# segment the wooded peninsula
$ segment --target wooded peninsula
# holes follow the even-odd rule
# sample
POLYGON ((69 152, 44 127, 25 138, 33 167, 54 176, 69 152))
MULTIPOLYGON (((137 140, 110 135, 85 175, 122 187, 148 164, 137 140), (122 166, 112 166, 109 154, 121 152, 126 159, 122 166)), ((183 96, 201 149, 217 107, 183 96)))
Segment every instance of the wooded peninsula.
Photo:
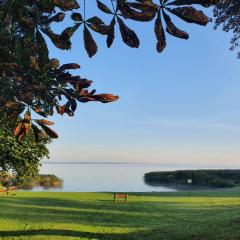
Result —
POLYGON ((192 179, 192 185, 203 187, 224 188, 230 188, 240 186, 240 170, 179 170, 177 171, 170 171, 162 172, 164 171, 154 172, 149 172, 144 175, 144 179, 146 184, 155 186, 158 185, 173 184, 180 185, 184 185, 188 184, 188 179, 192 179))

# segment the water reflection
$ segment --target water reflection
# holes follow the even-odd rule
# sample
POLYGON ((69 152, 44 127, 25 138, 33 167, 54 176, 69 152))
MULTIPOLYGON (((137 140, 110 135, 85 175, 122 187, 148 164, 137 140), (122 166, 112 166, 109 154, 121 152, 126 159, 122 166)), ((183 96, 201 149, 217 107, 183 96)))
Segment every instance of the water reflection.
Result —
MULTIPOLYGON (((169 171, 185 169, 198 169, 204 166, 180 164, 182 165, 174 164, 133 164, 99 163, 50 163, 42 163, 41 173, 46 174, 53 174, 62 179, 63 179, 63 185, 61 191, 69 192, 133 192, 151 192, 155 191, 162 192, 166 192, 177 191, 176 186, 151 186, 144 183, 144 174, 153 171, 169 171)), ((50 191, 60 191, 59 189, 50 189, 50 191)), ((214 168, 214 166, 205 166, 205 168, 214 168)), ((38 187, 35 191, 42 191, 38 187)), ((226 166, 222 167, 226 169, 226 166)))

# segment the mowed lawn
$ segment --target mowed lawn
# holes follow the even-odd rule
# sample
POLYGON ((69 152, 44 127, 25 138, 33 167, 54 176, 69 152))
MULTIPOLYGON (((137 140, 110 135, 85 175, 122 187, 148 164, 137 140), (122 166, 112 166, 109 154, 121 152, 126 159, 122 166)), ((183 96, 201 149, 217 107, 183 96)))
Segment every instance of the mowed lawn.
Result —
POLYGON ((140 194, 132 193, 129 194, 129 202, 125 203, 114 203, 112 200, 113 195, 110 193, 79 193, 27 192, 17 192, 15 196, 8 196, 0 194, 0 240, 15 239, 83 239, 87 240, 91 239, 122 240, 128 239, 135 240, 195 240, 199 239, 206 240, 216 239, 225 240, 240 240, 240 189, 235 190, 218 192, 194 192, 192 197, 188 197, 186 192, 170 193, 140 194))

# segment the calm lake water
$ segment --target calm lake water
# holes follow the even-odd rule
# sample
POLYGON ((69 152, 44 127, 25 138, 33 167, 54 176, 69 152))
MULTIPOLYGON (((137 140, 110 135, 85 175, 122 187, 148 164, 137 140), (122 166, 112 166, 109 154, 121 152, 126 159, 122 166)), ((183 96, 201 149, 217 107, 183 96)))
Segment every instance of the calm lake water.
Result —
MULTIPOLYGON (((145 184, 143 178, 145 173, 152 171, 169 171, 185 169, 228 169, 233 167, 229 166, 210 166, 182 164, 136 164, 128 163, 130 164, 120 163, 70 163, 44 162, 39 173, 48 174, 54 174, 64 180, 63 187, 60 189, 51 189, 47 191, 81 192, 149 192, 156 191, 161 192, 178 191, 175 189, 163 186, 154 187, 145 184)), ((35 188, 34 191, 42 191, 42 188, 35 188)))

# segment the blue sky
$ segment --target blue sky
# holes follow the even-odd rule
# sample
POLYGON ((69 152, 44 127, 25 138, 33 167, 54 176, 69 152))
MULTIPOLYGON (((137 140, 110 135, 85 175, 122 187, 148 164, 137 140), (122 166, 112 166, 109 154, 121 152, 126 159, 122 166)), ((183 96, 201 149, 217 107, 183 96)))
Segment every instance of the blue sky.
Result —
MULTIPOLYGON (((144 24, 127 21, 128 25, 135 29, 141 41, 140 49, 131 49, 123 44, 118 33, 115 41, 111 49, 107 49, 104 38, 94 34, 99 46, 99 53, 90 60, 83 48, 81 29, 73 39, 73 47, 71 51, 60 51, 50 45, 51 55, 60 59, 62 63, 77 62, 82 66, 80 70, 74 72, 94 81, 93 87, 100 93, 112 93, 120 96, 120 101, 110 104, 91 103, 79 104, 78 110, 74 118, 58 116, 54 118, 60 138, 50 145, 51 160, 62 161, 98 161, 121 162, 198 163, 204 163, 236 165, 240 159, 240 94, 239 67, 240 61, 236 59, 236 53, 228 51, 231 34, 213 30, 213 24, 204 27, 179 21, 173 18, 179 27, 189 32, 191 38, 187 41, 178 39, 167 35, 167 47, 163 54, 158 54, 155 50, 156 41, 153 32, 153 22, 144 24)), ((93 9, 94 0, 90 2, 87 9, 93 9)), ((101 16, 101 12, 95 12, 101 16)))

